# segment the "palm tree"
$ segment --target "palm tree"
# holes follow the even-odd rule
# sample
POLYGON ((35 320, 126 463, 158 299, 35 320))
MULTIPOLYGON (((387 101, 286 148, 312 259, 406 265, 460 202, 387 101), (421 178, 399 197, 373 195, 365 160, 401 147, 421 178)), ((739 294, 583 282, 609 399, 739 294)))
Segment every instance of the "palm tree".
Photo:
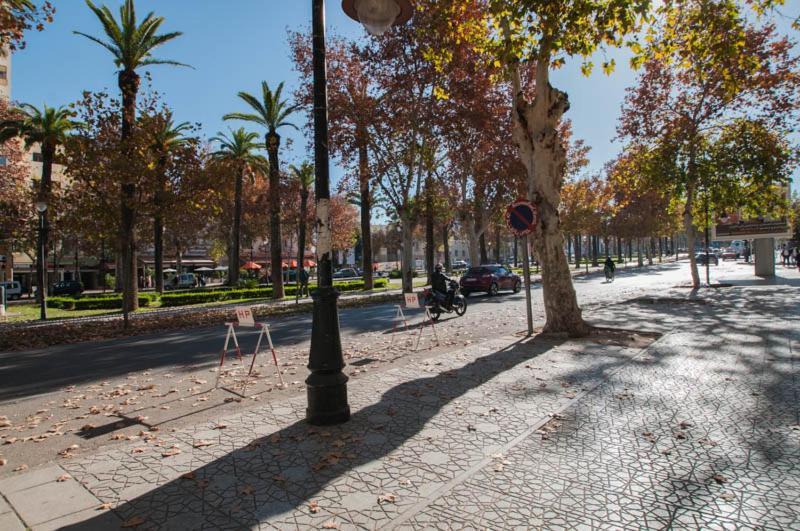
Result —
MULTIPOLYGON (((21 117, 0 123, 0 143, 16 138, 22 139, 27 150, 37 144, 41 145, 42 163, 42 173, 40 183, 39 199, 48 203, 52 186, 52 168, 57 148, 65 142, 70 132, 80 127, 80 123, 72 119, 73 113, 65 107, 53 108, 45 104, 41 110, 29 104, 20 105, 21 117)), ((42 234, 43 244, 38 246, 38 261, 42 265, 47 254, 48 211, 42 214, 42 226, 44 230, 42 234)), ((39 289, 40 296, 45 294, 47 282, 43 281, 39 289)))
POLYGON ((236 285, 239 279, 239 270, 243 185, 244 176, 256 168, 266 172, 269 166, 269 161, 254 151, 265 148, 263 144, 257 142, 259 135, 253 132, 248 132, 243 128, 231 131, 229 137, 222 132, 211 140, 220 143, 220 148, 213 155, 214 159, 231 165, 236 171, 234 211, 231 234, 231 244, 229 248, 229 285, 236 285))
POLYGON ((297 296, 299 297, 301 286, 302 288, 300 272, 303 267, 306 244, 306 232, 307 208, 310 189, 314 182, 315 178, 315 172, 313 164, 309 162, 303 162, 299 168, 293 165, 290 166, 290 170, 300 186, 300 196, 301 200, 298 227, 298 252, 296 272, 296 281, 298 285, 297 296))
POLYGON ((167 180, 166 169, 170 154, 176 150, 188 144, 191 140, 183 135, 193 127, 186 121, 175 125, 171 112, 163 116, 156 117, 156 126, 151 138, 150 150, 156 156, 156 188, 153 195, 154 258, 156 284, 155 288, 158 293, 163 293, 163 255, 164 213, 167 191, 167 180))
MULTIPOLYGON (((168 65, 187 66, 174 61, 158 59, 151 56, 154 49, 181 35, 181 32, 156 34, 164 21, 164 17, 157 17, 151 12, 138 23, 133 0, 126 0, 120 8, 118 22, 107 6, 97 7, 90 0, 86 0, 87 6, 94 12, 101 24, 108 41, 80 32, 73 32, 87 38, 108 50, 113 56, 115 65, 120 69, 118 73, 118 83, 122 96, 122 117, 121 138, 124 149, 129 149, 128 143, 135 125, 136 113, 136 102, 140 81, 137 69, 147 66, 164 64, 168 65)), ((135 219, 136 184, 132 182, 124 182, 121 187, 121 226, 120 241, 123 260, 122 268, 124 300, 123 305, 126 327, 128 312, 138 310, 138 297, 135 219)))
POLYGON ((261 99, 245 92, 239 92, 238 96, 252 108, 253 113, 232 113, 224 116, 224 120, 240 120, 255 123, 267 128, 266 143, 270 163, 269 174, 270 200, 269 204, 270 226, 270 240, 273 292, 273 298, 282 299, 284 295, 282 271, 282 256, 280 214, 280 174, 278 154, 281 138, 277 132, 280 128, 291 127, 298 129, 295 125, 286 121, 289 116, 298 110, 299 106, 295 105, 289 105, 288 101, 281 99, 284 84, 280 83, 274 92, 270 88, 266 80, 262 84, 262 95, 261 99))

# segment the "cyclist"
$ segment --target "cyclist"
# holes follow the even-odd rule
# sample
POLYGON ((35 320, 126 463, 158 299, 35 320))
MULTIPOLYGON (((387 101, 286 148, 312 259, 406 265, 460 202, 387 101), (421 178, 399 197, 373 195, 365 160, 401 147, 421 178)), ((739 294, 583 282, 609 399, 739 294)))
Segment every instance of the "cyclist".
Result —
POLYGON ((604 267, 604 272, 607 280, 610 281, 614 280, 616 265, 609 255, 605 260, 604 267))

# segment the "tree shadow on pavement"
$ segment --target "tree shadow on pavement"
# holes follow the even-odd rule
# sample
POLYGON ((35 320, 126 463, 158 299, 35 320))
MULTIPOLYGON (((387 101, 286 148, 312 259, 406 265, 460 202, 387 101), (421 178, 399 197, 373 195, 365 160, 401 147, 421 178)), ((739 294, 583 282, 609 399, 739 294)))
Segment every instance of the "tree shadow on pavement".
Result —
MULTIPOLYGON (((227 451, 222 448, 244 444, 247 436, 265 425, 281 422, 273 413, 281 404, 272 404, 259 411, 244 414, 253 421, 251 429, 240 432, 237 442, 227 437, 236 435, 226 430, 220 431, 221 442, 202 466, 190 466, 201 459, 186 462, 188 476, 170 481, 147 493, 119 504, 115 511, 123 520, 140 515, 147 520, 143 527, 188 528, 205 526, 217 528, 245 528, 298 509, 306 513, 304 501, 313 500, 327 486, 347 474, 368 493, 382 488, 407 489, 391 471, 386 473, 385 480, 393 485, 378 485, 361 473, 349 474, 359 468, 380 465, 376 462, 394 454, 410 439, 419 437, 422 430, 446 406, 512 367, 541 355, 560 344, 558 340, 533 338, 477 358, 462 366, 427 377, 403 382, 388 389, 377 401, 355 412, 346 424, 330 427, 312 427, 302 420, 254 439, 245 447, 227 451)), ((151 455, 148 461, 143 456, 137 466, 148 463, 151 468, 169 470, 171 460, 153 463, 151 455)), ((388 469, 395 470, 403 464, 401 459, 389 457, 388 469)), ((68 529, 90 529, 95 523, 90 520, 68 529)), ((420 439, 411 451, 424 451, 425 441, 420 439)), ((385 510, 373 498, 369 500, 377 511, 385 510)), ((293 420, 302 416, 296 408, 290 416, 293 420)), ((194 449, 194 455, 204 455, 202 450, 194 449)), ((106 521, 98 516, 96 524, 106 521)), ((125 474, 121 468, 116 474, 125 474)))

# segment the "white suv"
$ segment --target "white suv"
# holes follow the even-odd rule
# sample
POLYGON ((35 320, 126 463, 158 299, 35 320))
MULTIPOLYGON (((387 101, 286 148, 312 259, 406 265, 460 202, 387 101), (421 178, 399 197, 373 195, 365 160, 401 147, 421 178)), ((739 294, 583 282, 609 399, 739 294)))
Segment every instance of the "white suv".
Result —
POLYGON ((16 281, 8 281, 4 282, 0 282, 1 287, 5 288, 5 292, 6 300, 17 300, 21 298, 22 292, 22 288, 20 283, 16 281))

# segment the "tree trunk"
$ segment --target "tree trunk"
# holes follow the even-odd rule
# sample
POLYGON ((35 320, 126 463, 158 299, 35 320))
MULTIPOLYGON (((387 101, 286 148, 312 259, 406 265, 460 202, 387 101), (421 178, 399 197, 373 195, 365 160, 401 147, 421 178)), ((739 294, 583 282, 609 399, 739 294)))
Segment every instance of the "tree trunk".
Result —
POLYGON ((619 263, 624 261, 623 252, 622 240, 618 237, 616 237, 615 240, 616 240, 617 254, 618 259, 619 263))
POLYGON ((243 166, 237 174, 235 184, 234 209, 231 234, 231 243, 228 270, 228 284, 235 287, 239 281, 239 267, 241 248, 241 226, 242 210, 243 188, 244 175, 247 168, 243 166))
MULTIPOLYGON (((358 147, 359 163, 360 207, 360 215, 362 242, 362 264, 364 283, 364 290, 372 290, 374 286, 373 274, 374 260, 372 248, 371 229, 371 201, 370 180, 368 150, 366 140, 360 142, 358 147)), ((361 132, 359 138, 365 138, 365 133, 361 132)))
POLYGON ((164 227, 162 215, 157 211, 153 218, 154 226, 154 259, 155 289, 157 293, 163 293, 164 289, 163 278, 163 241, 164 227))
POLYGON ((571 336, 586 336, 590 329, 582 318, 564 250, 564 241, 558 213, 565 170, 566 151, 559 138, 558 127, 562 116, 569 108, 568 96, 564 92, 554 89, 549 82, 550 53, 546 42, 540 42, 541 51, 536 66, 536 96, 531 104, 526 101, 522 88, 519 67, 515 70, 514 83, 515 110, 514 114, 514 137, 518 145, 520 157, 527 170, 528 178, 528 196, 539 208, 539 221, 533 240, 534 253, 542 267, 543 296, 546 316, 545 333, 565 333, 571 336))
MULTIPOLYGON (((307 228, 306 223, 309 192, 308 188, 302 187, 300 193, 301 200, 300 209, 300 216, 298 226, 298 234, 297 259, 295 280, 296 284, 296 296, 299 297, 302 286, 300 271, 304 269, 304 259, 306 243, 306 234, 307 228)), ((364 272, 366 279, 366 268, 364 272)))
POLYGON ((123 292, 124 288, 123 275, 121 271, 123 260, 122 253, 118 250, 115 256, 115 292, 123 292))
POLYGON ((270 165, 269 174, 269 208, 270 230, 270 247, 271 277, 273 289, 273 299, 279 300, 284 297, 282 265, 282 252, 280 206, 280 177, 278 153, 280 142, 280 136, 272 129, 266 136, 266 144, 268 151, 270 165))
POLYGON ((471 267, 480 264, 479 244, 479 236, 474 224, 469 220, 465 220, 464 226, 467 237, 468 249, 471 267))
POLYGON ((425 261, 427 276, 427 283, 431 284, 434 265, 435 255, 434 222, 433 183, 433 175, 431 171, 428 171, 425 183, 425 232, 426 236, 425 255, 425 261))
POLYGON ((573 239, 571 235, 565 235, 567 252, 567 260, 570 264, 572 262, 573 250, 574 245, 573 244, 573 239))
POLYGON ((582 256, 582 238, 579 234, 574 236, 575 260, 575 268, 576 270, 580 269, 582 256))
POLYGON ((632 261, 633 255, 633 243, 632 238, 629 238, 627 242, 627 257, 628 261, 632 261))
POLYGON ((480 260, 480 264, 488 264, 488 258, 486 246, 485 231, 480 234, 479 239, 480 260))
POLYGON ((648 254, 647 252, 648 265, 652 266, 653 264, 653 257, 655 249, 654 245, 654 241, 652 237, 648 238, 648 254))
MULTIPOLYGON (((128 313, 138 310, 138 280, 136 228, 136 206, 137 188, 131 177, 126 176, 120 189, 120 202, 121 206, 120 243, 122 262, 117 272, 122 273, 123 301, 123 312, 125 316, 125 326, 128 327, 128 313)), ((133 158, 132 147, 128 145, 135 124, 136 102, 140 79, 137 73, 131 70, 122 70, 118 76, 118 82, 122 95, 122 115, 121 138, 123 149, 133 158)))
POLYGON ((599 263, 598 264, 599 246, 599 236, 592 236, 590 242, 591 240, 592 262, 592 267, 598 267, 599 263))
POLYGON ((413 272, 415 268, 413 266, 413 226, 409 217, 401 216, 402 232, 402 257, 401 261, 402 289, 404 293, 413 293, 413 272))
POLYGON ((39 260, 43 267, 42 285, 38 287, 38 299, 41 305, 45 299, 49 289, 47 259, 49 251, 50 230, 49 221, 49 214, 53 206, 51 202, 52 176, 52 168, 55 155, 55 146, 47 142, 42 145, 42 174, 40 184, 40 198, 48 205, 48 209, 42 213, 42 226, 41 243, 39 246, 39 260))
POLYGON ((496 229, 495 239, 494 258, 495 263, 501 264, 501 239, 500 230, 496 229))
POLYGON ((683 215, 684 228, 686 232, 687 239, 687 243, 690 265, 690 270, 692 281, 692 286, 696 289, 700 287, 700 280, 695 253, 696 232, 695 231, 692 212, 694 201, 694 185, 690 183, 687 189, 687 198, 683 215))
POLYGON ((450 257, 449 242, 449 223, 443 223, 442 228, 442 237, 444 257, 444 267, 445 271, 450 272, 452 269, 450 257))

